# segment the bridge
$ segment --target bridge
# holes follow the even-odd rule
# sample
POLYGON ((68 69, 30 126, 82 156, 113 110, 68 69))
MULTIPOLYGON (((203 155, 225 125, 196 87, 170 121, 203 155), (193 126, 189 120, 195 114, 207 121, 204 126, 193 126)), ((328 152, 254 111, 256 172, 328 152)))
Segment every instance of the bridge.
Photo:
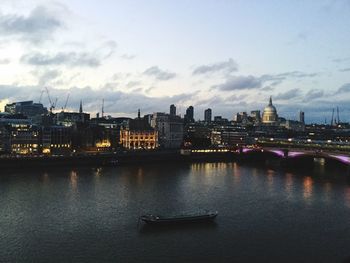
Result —
POLYGON ((350 152, 339 151, 325 150, 320 150, 296 148, 289 148, 267 147, 243 147, 239 150, 241 154, 246 154, 248 155, 253 153, 258 154, 269 154, 282 159, 289 160, 305 158, 311 158, 319 160, 325 162, 328 160, 336 161, 349 167, 350 167, 350 152))

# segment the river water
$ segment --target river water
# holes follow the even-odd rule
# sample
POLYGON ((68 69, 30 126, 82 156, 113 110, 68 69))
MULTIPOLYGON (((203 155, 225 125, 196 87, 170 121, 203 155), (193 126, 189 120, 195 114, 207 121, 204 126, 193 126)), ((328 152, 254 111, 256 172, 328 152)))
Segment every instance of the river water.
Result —
POLYGON ((342 262, 350 258, 350 187, 342 170, 326 170, 321 166, 309 171, 290 172, 278 169, 233 163, 199 163, 178 165, 166 164, 96 168, 58 169, 50 170, 1 172, 0 180, 0 262, 342 262), (138 223, 138 217, 145 213, 172 214, 205 210, 216 210, 220 213, 213 224, 198 224, 161 227, 151 227, 138 223))

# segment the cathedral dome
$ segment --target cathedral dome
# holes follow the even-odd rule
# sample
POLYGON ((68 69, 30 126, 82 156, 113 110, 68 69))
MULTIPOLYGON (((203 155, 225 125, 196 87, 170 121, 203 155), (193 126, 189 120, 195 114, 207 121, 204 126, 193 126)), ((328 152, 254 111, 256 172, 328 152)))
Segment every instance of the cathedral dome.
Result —
POLYGON ((266 106, 263 112, 262 121, 264 123, 270 124, 274 124, 277 123, 278 118, 277 111, 275 107, 272 103, 272 99, 270 96, 270 100, 268 106, 266 106))
POLYGON ((267 105, 269 106, 266 106, 263 112, 264 113, 277 113, 277 111, 275 107, 276 106, 271 105, 267 105))

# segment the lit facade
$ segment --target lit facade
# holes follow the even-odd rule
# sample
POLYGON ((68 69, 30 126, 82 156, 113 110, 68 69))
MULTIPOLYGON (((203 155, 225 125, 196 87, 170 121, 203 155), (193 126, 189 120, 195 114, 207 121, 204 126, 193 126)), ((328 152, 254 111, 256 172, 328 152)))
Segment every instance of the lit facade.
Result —
POLYGON ((158 135, 157 131, 136 131, 125 129, 121 129, 120 134, 120 142, 123 147, 127 149, 137 150, 148 149, 148 150, 157 148, 158 146, 158 135))
POLYGON ((120 143, 125 149, 138 150, 150 150, 158 148, 158 131, 152 128, 145 119, 139 117, 133 120, 129 120, 128 124, 123 127, 121 127, 120 132, 120 143))
POLYGON ((9 139, 10 145, 10 152, 14 154, 28 155, 29 154, 35 154, 39 153, 40 146, 39 133, 38 127, 34 126, 27 122, 18 122, 14 123, 9 123, 8 128, 9 133, 10 137, 9 139))

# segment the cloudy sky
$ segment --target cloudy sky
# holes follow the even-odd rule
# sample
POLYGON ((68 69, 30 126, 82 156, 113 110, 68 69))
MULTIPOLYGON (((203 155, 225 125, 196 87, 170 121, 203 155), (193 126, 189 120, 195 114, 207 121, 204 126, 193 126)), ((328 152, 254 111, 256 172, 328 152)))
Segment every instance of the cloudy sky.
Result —
MULTIPOLYGON (((42 89, 47 86, 53 99, 57 98, 57 109, 63 107, 69 93, 68 110, 78 110, 79 101, 83 100, 84 110, 94 114, 101 110, 102 98, 105 102, 105 113, 115 116, 136 116, 138 107, 144 113, 167 111, 172 103, 176 105, 179 113, 183 114, 189 105, 194 105, 196 119, 203 119, 203 110, 209 107, 213 109, 213 114, 232 119, 233 114, 239 111, 263 110, 271 94, 280 116, 296 120, 299 110, 306 111, 306 121, 329 122, 332 114, 332 108, 339 106, 341 121, 350 121, 350 0, 287 1, 179 0, 175 1, 159 0, 136 1, 132 0, 59 0, 55 1, 31 0, 1 0, 0 11, 0 110, 6 103, 21 100, 39 101, 42 89)), ((45 92, 40 101, 48 107, 48 99, 45 92)))

